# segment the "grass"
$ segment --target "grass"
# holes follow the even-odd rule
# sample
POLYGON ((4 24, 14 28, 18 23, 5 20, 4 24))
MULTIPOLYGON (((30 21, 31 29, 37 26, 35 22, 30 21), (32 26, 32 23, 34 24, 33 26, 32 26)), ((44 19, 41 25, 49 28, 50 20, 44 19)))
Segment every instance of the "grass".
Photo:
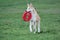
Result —
MULTIPOLYGON (((29 32, 29 23, 28 22, 24 22, 22 19, 22 15, 27 6, 26 5, 26 1, 24 0, 0 0, 0 40, 60 40, 60 0, 37 0, 39 1, 35 0, 32 0, 31 1, 38 12, 39 16, 40 14, 41 20, 41 31, 43 31, 43 32, 39 34, 37 32, 36 34, 32 33, 29 32)), ((29 0, 29 1, 30 1, 30 0, 29 0)))

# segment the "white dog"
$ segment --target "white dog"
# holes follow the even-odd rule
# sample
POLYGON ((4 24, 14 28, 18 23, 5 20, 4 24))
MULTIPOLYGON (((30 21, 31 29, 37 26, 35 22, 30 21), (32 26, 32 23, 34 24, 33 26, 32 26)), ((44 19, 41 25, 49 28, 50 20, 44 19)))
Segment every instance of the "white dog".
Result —
POLYGON ((30 21, 30 27, 29 25, 30 31, 30 32, 34 31, 32 32, 36 33, 38 29, 38 32, 40 32, 40 18, 38 14, 37 13, 37 12, 33 6, 31 2, 30 4, 27 4, 27 11, 30 11, 32 13, 32 17, 30 21), (36 26, 37 24, 37 28, 36 26))

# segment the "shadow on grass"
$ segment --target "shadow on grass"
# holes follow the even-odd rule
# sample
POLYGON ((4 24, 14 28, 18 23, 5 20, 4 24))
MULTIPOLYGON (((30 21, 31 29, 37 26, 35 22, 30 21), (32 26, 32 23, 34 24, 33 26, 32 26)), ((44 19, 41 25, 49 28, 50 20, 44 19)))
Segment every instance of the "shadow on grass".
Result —
POLYGON ((47 31, 42 31, 38 34, 42 33, 46 33, 57 34, 59 31, 60 33, 60 30, 49 30, 47 31))

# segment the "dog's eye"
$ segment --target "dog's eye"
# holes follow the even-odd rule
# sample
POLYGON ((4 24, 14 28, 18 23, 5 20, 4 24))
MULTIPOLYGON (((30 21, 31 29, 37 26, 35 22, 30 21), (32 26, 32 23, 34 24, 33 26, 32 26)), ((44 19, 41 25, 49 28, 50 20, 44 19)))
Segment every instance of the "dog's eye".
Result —
POLYGON ((33 11, 34 11, 34 10, 33 9, 33 11))

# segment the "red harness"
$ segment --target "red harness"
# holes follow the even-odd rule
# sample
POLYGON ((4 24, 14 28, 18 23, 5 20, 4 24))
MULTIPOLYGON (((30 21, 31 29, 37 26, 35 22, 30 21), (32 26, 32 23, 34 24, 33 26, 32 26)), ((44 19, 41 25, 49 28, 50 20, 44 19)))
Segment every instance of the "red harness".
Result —
POLYGON ((32 19, 32 15, 30 11, 25 11, 23 14, 22 19, 23 17, 23 20, 27 22, 30 21, 31 17, 32 19))

